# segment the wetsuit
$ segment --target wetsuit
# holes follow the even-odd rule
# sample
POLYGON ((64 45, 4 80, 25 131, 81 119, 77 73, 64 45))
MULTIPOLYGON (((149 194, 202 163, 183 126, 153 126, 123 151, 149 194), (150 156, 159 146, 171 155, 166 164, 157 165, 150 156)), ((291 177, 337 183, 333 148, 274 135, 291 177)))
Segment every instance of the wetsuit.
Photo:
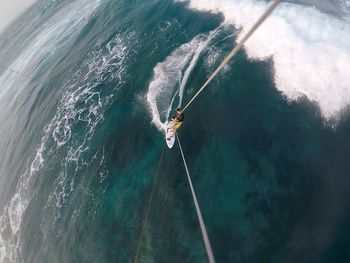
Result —
POLYGON ((181 114, 177 116, 176 115, 172 118, 175 119, 175 123, 174 127, 177 129, 180 127, 184 119, 184 115, 182 112, 181 114))

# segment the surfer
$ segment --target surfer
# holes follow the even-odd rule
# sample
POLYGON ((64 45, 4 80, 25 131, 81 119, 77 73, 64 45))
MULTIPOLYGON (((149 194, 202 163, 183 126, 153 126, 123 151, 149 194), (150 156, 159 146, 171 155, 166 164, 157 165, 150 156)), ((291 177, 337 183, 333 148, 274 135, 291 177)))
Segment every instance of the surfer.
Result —
POLYGON ((175 121, 173 128, 173 132, 175 133, 178 128, 182 125, 184 119, 184 115, 181 111, 181 108, 177 108, 175 114, 172 119, 172 121, 175 121))
POLYGON ((175 112, 175 114, 171 119, 171 121, 167 124, 166 131, 166 140, 167 146, 171 149, 173 146, 175 141, 176 131, 182 124, 184 119, 184 115, 181 110, 180 108, 177 108, 175 112))

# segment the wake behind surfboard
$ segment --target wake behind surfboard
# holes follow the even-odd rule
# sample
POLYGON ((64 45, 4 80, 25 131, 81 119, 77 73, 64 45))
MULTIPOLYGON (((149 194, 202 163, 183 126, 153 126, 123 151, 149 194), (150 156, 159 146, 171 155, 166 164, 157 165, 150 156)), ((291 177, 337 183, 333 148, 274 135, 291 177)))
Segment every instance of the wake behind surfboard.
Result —
POLYGON ((167 124, 166 131, 166 141, 168 148, 172 148, 175 142, 175 136, 174 127, 173 129, 175 122, 174 124, 174 120, 172 120, 167 124))

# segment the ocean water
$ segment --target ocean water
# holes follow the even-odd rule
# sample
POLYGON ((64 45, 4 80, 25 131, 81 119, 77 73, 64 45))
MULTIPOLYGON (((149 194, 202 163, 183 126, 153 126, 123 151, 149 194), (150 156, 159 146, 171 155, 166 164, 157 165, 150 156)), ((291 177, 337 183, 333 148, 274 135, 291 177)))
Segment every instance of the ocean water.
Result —
MULTIPOLYGON (((207 257, 180 153, 177 146, 170 150, 166 148, 163 129, 176 107, 184 106, 268 5, 267 1, 247 0, 133 0, 40 0, 4 30, 0 38, 0 262, 207 262, 207 257)), ((350 4, 348 0, 312 1, 284 1, 266 22, 185 113, 185 121, 179 133, 217 262, 350 262, 350 109, 350 4)))

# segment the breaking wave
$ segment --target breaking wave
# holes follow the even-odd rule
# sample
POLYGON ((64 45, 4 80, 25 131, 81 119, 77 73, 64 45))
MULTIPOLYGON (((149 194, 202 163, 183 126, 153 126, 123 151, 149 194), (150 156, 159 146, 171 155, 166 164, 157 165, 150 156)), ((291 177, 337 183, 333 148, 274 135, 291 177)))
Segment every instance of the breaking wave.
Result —
MULTIPOLYGON (((289 3, 282 3, 272 15, 259 29, 245 45, 245 49, 250 59, 263 60, 272 57, 274 62, 274 68, 276 88, 290 101, 297 100, 302 97, 306 97, 319 105, 323 117, 327 120, 337 120, 350 104, 350 75, 348 71, 350 64, 350 25, 348 20, 339 18, 326 14, 315 8, 289 3)), ((199 0, 181 1, 188 2, 189 8, 207 12, 222 13, 225 18, 225 23, 232 24, 242 29, 238 38, 242 37, 267 7, 267 2, 252 0, 224 0, 220 1, 210 0, 205 1, 199 0)), ((342 1, 344 8, 349 5, 348 1, 342 1)))

